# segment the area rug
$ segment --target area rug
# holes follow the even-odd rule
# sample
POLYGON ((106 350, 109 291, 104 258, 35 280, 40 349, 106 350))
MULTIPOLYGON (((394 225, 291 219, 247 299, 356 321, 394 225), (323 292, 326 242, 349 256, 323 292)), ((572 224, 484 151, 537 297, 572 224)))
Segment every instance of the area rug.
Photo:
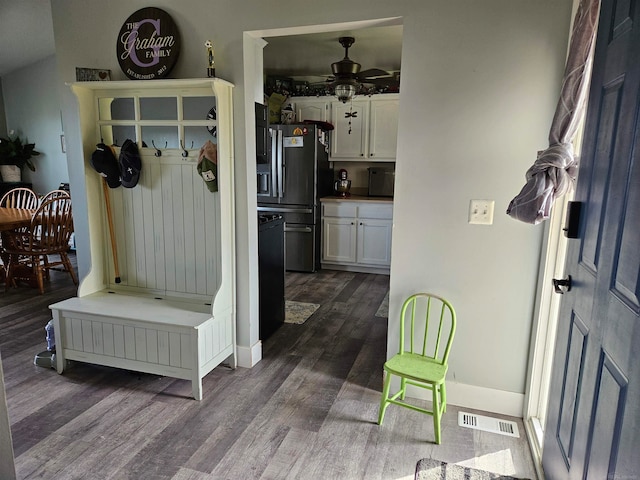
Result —
POLYGON ((448 463, 428 458, 425 458, 418 461, 415 474, 415 480, 526 480, 506 475, 502 475, 485 471, 448 463))
POLYGON ((376 317, 381 317, 388 318, 389 298, 389 293, 388 290, 384 298, 375 314, 376 317))
POLYGON ((302 324, 321 306, 319 304, 291 301, 287 300, 285 303, 285 323, 302 324))

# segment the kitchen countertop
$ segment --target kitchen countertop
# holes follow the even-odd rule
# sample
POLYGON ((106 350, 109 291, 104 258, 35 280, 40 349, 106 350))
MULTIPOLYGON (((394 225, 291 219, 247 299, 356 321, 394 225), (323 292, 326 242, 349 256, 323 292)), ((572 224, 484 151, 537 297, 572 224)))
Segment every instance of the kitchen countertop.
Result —
POLYGON ((347 202, 351 201, 366 202, 389 203, 393 203, 393 197, 380 197, 361 195, 353 195, 353 194, 349 197, 327 196, 320 198, 320 202, 347 202))

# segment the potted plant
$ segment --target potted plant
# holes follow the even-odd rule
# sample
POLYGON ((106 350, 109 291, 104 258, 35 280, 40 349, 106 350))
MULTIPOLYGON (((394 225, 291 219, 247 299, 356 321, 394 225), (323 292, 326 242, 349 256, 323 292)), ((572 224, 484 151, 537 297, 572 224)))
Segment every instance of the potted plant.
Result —
POLYGON ((34 143, 29 143, 27 139, 21 140, 19 136, 12 138, 0 138, 0 173, 4 182, 17 182, 21 181, 21 173, 25 166, 32 171, 36 170, 34 163, 32 161, 32 157, 40 155, 40 152, 36 151, 34 143))

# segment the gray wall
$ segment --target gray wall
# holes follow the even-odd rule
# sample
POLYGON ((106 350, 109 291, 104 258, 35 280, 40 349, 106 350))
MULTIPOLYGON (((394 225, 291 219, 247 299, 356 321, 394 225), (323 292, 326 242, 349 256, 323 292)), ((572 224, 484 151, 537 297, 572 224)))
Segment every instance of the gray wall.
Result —
POLYGON ((2 88, 4 99, 7 131, 13 130, 23 139, 27 138, 31 142, 35 142, 36 148, 42 154, 32 159, 36 167, 36 173, 24 168, 23 173, 23 181, 33 182, 33 189, 38 193, 45 193, 58 187, 60 183, 69 181, 66 155, 62 151, 60 136, 63 132, 55 55, 44 60, 6 75, 2 79, 2 88))
POLYGON ((4 98, 2 86, 2 78, 0 78, 0 137, 6 137, 7 131, 6 124, 6 120, 4 104, 4 98))
MULTIPOLYGON (((238 309, 238 344, 249 348, 257 342, 257 287, 255 199, 255 171, 251 119, 258 78, 244 78, 244 71, 256 63, 243 53, 247 32, 301 26, 403 16, 402 72, 391 276, 389 354, 397 345, 397 316, 402 300, 414 291, 432 290, 450 299, 458 311, 459 324, 450 367, 450 380, 455 383, 523 395, 543 226, 522 225, 503 214, 509 201, 521 188, 526 170, 535 159, 537 150, 544 149, 561 81, 570 22, 571 0, 472 0, 406 1, 368 0, 308 2, 301 8, 281 10, 278 2, 243 0, 241 15, 235 1, 184 0, 179 7, 169 0, 157 0, 153 5, 169 12, 182 32, 182 52, 172 76, 176 78, 204 77, 206 64, 204 42, 210 38, 216 47, 216 75, 234 83, 234 139, 236 170, 238 309), (470 199, 496 200, 495 223, 491 226, 468 225, 467 218, 470 199)), ((76 101, 63 83, 74 80, 75 66, 112 69, 112 80, 126 79, 118 66, 115 49, 117 33, 128 15, 148 4, 140 0, 117 0, 101 3, 78 0, 51 0, 59 74, 58 85, 62 92, 72 186, 81 183, 81 152, 76 101)), ((87 241, 86 212, 74 201, 78 242, 87 241)), ((82 275, 91 267, 81 248, 78 259, 82 275)))

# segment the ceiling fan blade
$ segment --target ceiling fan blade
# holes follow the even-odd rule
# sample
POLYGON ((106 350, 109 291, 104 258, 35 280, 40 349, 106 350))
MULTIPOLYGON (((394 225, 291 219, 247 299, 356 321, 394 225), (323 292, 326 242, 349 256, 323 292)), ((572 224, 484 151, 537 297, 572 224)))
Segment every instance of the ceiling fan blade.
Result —
POLYGON ((360 79, 365 79, 379 77, 389 77, 391 74, 387 71, 376 68, 372 68, 360 72, 357 74, 357 78, 360 79))
POLYGON ((378 86, 387 86, 385 87, 394 86, 399 86, 399 81, 397 78, 389 76, 389 77, 366 79, 362 80, 361 83, 368 84, 372 84, 378 86))

